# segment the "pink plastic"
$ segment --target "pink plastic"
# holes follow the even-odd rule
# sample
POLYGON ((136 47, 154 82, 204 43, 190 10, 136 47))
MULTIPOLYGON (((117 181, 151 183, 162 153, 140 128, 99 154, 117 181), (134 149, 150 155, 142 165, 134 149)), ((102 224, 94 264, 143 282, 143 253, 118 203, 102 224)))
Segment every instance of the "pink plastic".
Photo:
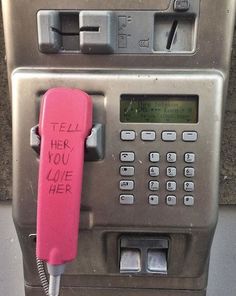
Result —
POLYGON ((38 185, 37 233, 37 241, 36 252, 38 258, 45 261, 50 264, 56 265, 65 263, 74 259, 77 254, 78 234, 83 170, 85 138, 89 135, 92 125, 92 101, 89 95, 78 89, 55 88, 48 91, 44 96, 42 101, 40 113, 39 132, 41 138, 40 161, 38 185))

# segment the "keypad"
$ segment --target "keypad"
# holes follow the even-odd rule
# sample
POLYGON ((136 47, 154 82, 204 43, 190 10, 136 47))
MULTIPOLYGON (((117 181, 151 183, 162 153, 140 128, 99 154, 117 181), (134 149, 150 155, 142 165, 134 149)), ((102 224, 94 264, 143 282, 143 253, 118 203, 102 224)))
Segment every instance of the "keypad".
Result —
MULTIPOLYGON (((195 131, 184 131, 178 135, 176 131, 167 131, 169 130, 160 131, 144 130, 139 133, 140 139, 136 138, 138 132, 131 130, 121 130, 120 135, 121 141, 148 141, 152 142, 155 141, 157 149, 156 151, 148 150, 148 145, 154 147, 154 143, 145 143, 146 155, 140 154, 134 149, 138 146, 134 145, 132 151, 120 151, 120 166, 117 170, 123 179, 119 181, 119 191, 120 189, 119 201, 121 205, 133 205, 137 197, 136 195, 139 191, 139 184, 135 182, 136 174, 140 174, 142 169, 144 176, 144 182, 146 182, 146 203, 151 206, 163 205, 170 206, 178 206, 193 207, 195 204, 195 193, 196 186, 195 182, 196 174, 195 168, 198 159, 195 152, 191 151, 192 143, 198 141, 198 133, 195 131), (186 152, 175 151, 173 148, 178 147, 177 144, 170 142, 177 142, 182 141, 186 142, 186 152), (169 149, 164 153, 160 153, 164 146, 158 151, 159 145, 168 145, 169 149)), ((133 143, 128 144, 132 145, 133 143)))

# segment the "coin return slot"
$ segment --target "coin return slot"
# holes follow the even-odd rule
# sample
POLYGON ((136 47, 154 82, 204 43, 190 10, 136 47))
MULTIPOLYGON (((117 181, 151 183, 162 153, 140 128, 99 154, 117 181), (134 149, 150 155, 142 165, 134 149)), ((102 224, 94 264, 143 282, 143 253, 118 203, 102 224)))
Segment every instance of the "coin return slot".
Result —
POLYGON ((100 28, 98 27, 86 26, 88 27, 82 27, 80 28, 80 32, 99 32, 100 30, 100 28))

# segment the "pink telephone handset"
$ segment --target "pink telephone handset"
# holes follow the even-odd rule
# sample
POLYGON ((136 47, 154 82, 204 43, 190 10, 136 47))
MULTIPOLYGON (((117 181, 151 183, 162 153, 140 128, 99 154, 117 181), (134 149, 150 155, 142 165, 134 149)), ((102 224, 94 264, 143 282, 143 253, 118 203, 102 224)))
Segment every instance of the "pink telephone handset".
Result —
POLYGON ((80 206, 84 158, 85 141, 91 131, 92 125, 92 101, 89 95, 78 89, 56 88, 48 90, 43 98, 40 111, 39 132, 41 139, 38 190, 37 225, 37 237, 36 252, 37 258, 47 263, 50 276, 49 295, 59 295, 59 290, 60 276, 63 271, 65 263, 73 260, 77 256, 78 234, 80 211, 80 206))

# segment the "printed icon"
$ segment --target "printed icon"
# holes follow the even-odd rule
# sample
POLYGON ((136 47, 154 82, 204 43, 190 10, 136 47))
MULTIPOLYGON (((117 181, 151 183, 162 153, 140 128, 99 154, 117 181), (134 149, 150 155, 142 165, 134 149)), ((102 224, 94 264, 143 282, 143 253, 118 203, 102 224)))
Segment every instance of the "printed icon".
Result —
POLYGON ((119 35, 118 36, 118 47, 121 48, 127 48, 127 35, 125 34, 121 34, 119 35))
POLYGON ((127 17, 125 16, 119 16, 118 19, 118 25, 119 33, 124 33, 124 29, 126 29, 127 25, 127 17))
POLYGON ((139 44, 139 47, 144 48, 149 48, 150 42, 149 43, 149 38, 147 39, 140 40, 138 44, 139 44))

